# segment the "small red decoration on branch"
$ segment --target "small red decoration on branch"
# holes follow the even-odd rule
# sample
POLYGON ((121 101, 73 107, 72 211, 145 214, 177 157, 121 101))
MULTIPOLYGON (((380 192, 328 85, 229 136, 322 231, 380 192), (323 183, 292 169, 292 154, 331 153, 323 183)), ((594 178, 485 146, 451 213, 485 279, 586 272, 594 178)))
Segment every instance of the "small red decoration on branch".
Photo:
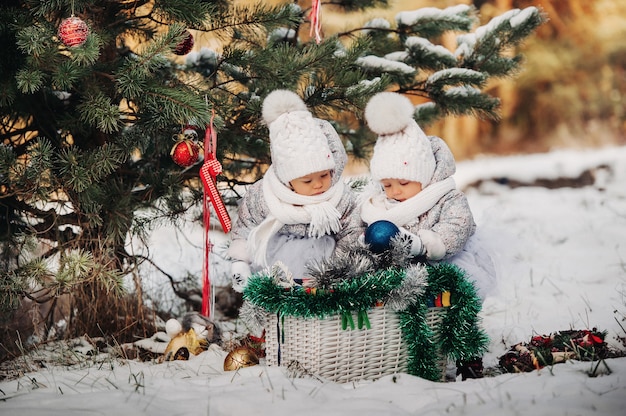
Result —
POLYGON ((76 47, 82 45, 86 40, 89 34, 89 28, 85 22, 81 19, 72 15, 72 16, 63 20, 58 29, 58 36, 63 44, 69 47, 76 47))
POLYGON ((174 162, 181 167, 189 167, 198 161, 200 150, 197 133, 192 128, 186 127, 182 134, 175 135, 174 138, 176 142, 171 149, 170 154, 174 162))

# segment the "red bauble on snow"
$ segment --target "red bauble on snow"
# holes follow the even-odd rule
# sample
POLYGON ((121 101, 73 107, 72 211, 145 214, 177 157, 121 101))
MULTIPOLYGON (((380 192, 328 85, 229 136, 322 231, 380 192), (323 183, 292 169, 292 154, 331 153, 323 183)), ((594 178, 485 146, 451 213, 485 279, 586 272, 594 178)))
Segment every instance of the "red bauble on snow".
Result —
POLYGON ((198 137, 196 131, 190 128, 186 128, 183 133, 175 136, 176 141, 171 150, 170 154, 174 162, 181 167, 189 167, 198 161, 200 153, 200 147, 198 144, 198 137))
POLYGON ((63 44, 69 47, 74 47, 82 45, 86 40, 89 34, 89 29, 86 23, 81 19, 72 15, 71 17, 64 19, 61 23, 58 30, 58 35, 63 44))
POLYGON ((177 55, 185 55, 190 52, 194 44, 194 39, 192 35, 189 31, 185 31, 186 35, 188 36, 175 46, 174 53, 177 55))

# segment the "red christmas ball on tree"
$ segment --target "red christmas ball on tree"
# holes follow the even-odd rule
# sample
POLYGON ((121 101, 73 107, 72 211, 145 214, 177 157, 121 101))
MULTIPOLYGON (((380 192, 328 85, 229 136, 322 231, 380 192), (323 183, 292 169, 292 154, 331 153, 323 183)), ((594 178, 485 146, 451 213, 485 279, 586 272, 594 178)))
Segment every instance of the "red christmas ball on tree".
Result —
POLYGON ((170 154, 174 162, 178 165, 182 167, 188 167, 192 165, 197 162, 199 158, 200 148, 198 144, 186 138, 177 141, 172 148, 170 154))
POLYGON ((174 50, 174 53, 178 55, 184 55, 190 52, 194 44, 194 39, 192 35, 189 31, 186 30, 185 32, 187 36, 181 42, 177 44, 174 50))
POLYGON ((69 47, 74 47, 82 45, 86 40, 89 34, 89 29, 86 23, 81 19, 72 15, 71 17, 64 19, 61 23, 58 30, 58 35, 63 44, 69 47))

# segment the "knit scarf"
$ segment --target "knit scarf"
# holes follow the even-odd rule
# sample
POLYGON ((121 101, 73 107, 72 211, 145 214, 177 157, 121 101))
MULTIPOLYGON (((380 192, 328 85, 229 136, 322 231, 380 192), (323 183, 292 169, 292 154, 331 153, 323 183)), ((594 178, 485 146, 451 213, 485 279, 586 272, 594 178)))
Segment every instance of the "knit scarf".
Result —
POLYGON ((414 223, 418 220, 419 216, 431 209, 442 197, 450 191, 456 189, 454 178, 450 177, 444 180, 431 184, 414 196, 404 201, 392 204, 386 204, 386 197, 384 193, 372 196, 366 199, 362 205, 361 212, 361 217, 364 222, 369 225, 374 222, 380 220, 386 220, 392 222, 398 226, 405 226, 414 223))
POLYGON ((249 254, 256 264, 267 268, 266 253, 269 240, 284 224, 309 224, 308 236, 315 238, 339 232, 341 228, 340 220, 341 214, 336 207, 341 200, 344 192, 344 184, 342 180, 338 180, 330 189, 320 195, 308 196, 297 194, 280 182, 272 166, 270 166, 263 178, 263 196, 271 213, 255 228, 250 233, 247 246, 249 254))

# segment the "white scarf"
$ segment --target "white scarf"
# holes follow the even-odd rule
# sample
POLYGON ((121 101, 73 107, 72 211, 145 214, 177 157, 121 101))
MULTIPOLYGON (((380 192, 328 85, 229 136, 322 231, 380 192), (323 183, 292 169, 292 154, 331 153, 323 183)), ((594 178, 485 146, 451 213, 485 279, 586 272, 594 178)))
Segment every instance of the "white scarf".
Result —
POLYGON ((263 196, 271 213, 255 228, 250 233, 247 246, 249 254, 256 264, 267 267, 266 260, 267 245, 271 237, 285 224, 310 224, 309 231, 309 237, 317 238, 325 235, 339 232, 341 228, 340 220, 341 214, 336 207, 341 200, 344 192, 344 183, 340 178, 329 190, 319 195, 309 196, 299 195, 280 182, 272 166, 270 166, 263 178, 263 196))
POLYGON ((399 226, 405 226, 416 222, 421 215, 432 208, 441 198, 450 191, 456 189, 456 185, 453 177, 449 177, 444 180, 429 185, 413 197, 401 202, 395 203, 393 205, 384 203, 387 199, 384 193, 368 197, 362 205, 361 212, 361 218, 368 225, 379 220, 385 220, 390 221, 399 226))

